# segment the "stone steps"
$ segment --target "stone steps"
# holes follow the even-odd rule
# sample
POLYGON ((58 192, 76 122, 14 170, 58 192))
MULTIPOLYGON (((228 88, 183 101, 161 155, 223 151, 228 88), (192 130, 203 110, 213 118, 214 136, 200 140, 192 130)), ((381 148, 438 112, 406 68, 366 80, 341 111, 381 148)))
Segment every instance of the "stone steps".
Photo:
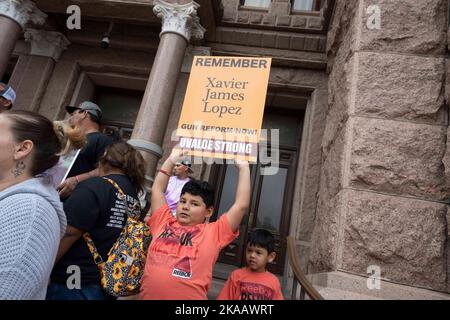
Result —
POLYGON ((315 287, 319 293, 323 296, 325 300, 381 300, 383 299, 379 298, 372 296, 357 293, 348 291, 341 290, 336 288, 315 286, 315 287))
POLYGON ((369 297, 366 299, 393 300, 450 300, 450 294, 435 291, 426 289, 403 285, 384 280, 380 280, 379 289, 370 290, 367 286, 367 277, 364 277, 339 271, 334 272, 314 274, 307 275, 309 280, 316 288, 320 288, 323 292, 318 291, 323 295, 325 299, 330 299, 324 296, 327 295, 332 299, 341 300, 351 299, 360 300, 359 298, 369 297))
POLYGON ((207 294, 208 300, 216 300, 217 297, 223 287, 225 283, 225 280, 220 279, 216 278, 213 278, 212 281, 211 286, 207 294))

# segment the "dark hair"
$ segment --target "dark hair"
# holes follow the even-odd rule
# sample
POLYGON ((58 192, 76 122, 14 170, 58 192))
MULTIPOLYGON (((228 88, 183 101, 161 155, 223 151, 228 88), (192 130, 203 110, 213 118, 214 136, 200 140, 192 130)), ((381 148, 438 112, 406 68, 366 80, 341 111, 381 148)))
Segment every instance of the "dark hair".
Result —
POLYGON ((273 252, 275 252, 275 242, 274 237, 270 231, 263 229, 256 229, 250 233, 248 239, 247 244, 254 246, 257 246, 263 248, 267 250, 269 254, 273 252))
POLYGON ((63 155, 72 148, 80 149, 85 143, 85 135, 80 129, 63 122, 58 121, 54 122, 39 114, 34 112, 22 110, 11 110, 3 113, 11 122, 10 126, 13 138, 17 142, 28 140, 33 141, 33 148, 34 152, 30 171, 33 176, 41 173, 54 166, 58 162, 60 155, 63 155))
POLYGON ((105 165, 121 169, 130 180, 135 187, 137 192, 143 191, 145 180, 145 161, 142 155, 132 146, 124 141, 115 141, 106 148, 104 155, 100 158, 99 163, 104 166, 105 165))
POLYGON ((99 125, 100 127, 101 125, 101 120, 99 119, 100 118, 94 115, 89 112, 87 112, 88 115, 90 120, 95 123, 99 125))
POLYGON ((194 179, 192 179, 184 185, 181 192, 181 197, 184 193, 188 193, 195 196, 200 196, 204 202, 207 208, 213 206, 214 198, 214 190, 208 182, 194 179))

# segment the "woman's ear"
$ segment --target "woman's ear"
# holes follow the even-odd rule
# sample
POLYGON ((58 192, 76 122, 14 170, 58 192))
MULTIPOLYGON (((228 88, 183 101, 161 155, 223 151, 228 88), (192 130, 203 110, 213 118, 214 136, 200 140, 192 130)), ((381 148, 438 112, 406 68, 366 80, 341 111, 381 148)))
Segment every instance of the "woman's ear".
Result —
POLYGON ((34 143, 30 140, 25 140, 25 141, 18 143, 15 145, 14 156, 14 160, 23 160, 31 153, 34 146, 34 143))

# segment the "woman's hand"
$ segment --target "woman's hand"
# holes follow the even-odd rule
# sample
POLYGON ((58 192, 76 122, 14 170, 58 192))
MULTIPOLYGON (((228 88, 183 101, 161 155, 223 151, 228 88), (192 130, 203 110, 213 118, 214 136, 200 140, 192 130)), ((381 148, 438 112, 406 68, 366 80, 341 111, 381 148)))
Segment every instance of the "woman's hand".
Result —
POLYGON ((61 199, 64 199, 68 197, 74 190, 78 183, 78 180, 75 178, 77 177, 72 177, 68 178, 62 183, 57 187, 57 192, 58 190, 61 199))

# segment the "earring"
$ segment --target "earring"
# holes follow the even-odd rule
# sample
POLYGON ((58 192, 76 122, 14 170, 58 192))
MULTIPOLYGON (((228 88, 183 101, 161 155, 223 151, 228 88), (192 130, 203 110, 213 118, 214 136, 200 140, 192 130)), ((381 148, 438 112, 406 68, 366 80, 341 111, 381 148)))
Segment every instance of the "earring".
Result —
POLYGON ((15 178, 16 178, 20 175, 24 173, 23 172, 25 168, 26 167, 24 162, 22 161, 18 161, 20 162, 17 162, 15 167, 16 168, 12 169, 12 173, 13 173, 15 178))

